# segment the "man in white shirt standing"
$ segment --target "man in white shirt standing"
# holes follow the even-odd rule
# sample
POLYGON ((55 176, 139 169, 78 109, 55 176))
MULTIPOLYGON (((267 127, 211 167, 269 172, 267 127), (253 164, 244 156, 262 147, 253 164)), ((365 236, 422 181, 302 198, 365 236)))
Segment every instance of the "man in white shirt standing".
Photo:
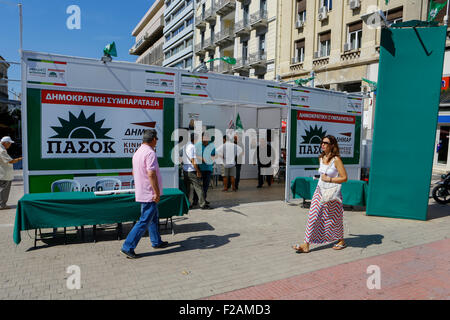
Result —
POLYGON ((227 141, 227 137, 225 134, 223 137, 223 144, 216 149, 216 155, 221 163, 222 167, 222 173, 224 189, 221 191, 228 192, 228 176, 231 180, 231 186, 233 191, 236 191, 235 183, 236 169, 236 158, 240 156, 243 151, 241 147, 236 144, 227 141))
POLYGON ((11 158, 7 152, 9 148, 14 141, 8 136, 6 136, 1 139, 0 146, 0 210, 9 209, 9 208, 6 204, 9 197, 10 190, 13 178, 14 178, 13 164, 19 162, 22 158, 22 157, 14 159, 11 158))
POLYGON ((198 165, 198 159, 199 159, 194 143, 195 138, 195 134, 191 133, 190 142, 188 142, 184 148, 183 153, 183 166, 184 180, 186 188, 186 192, 189 200, 190 194, 190 187, 192 183, 195 191, 199 198, 198 202, 201 209, 206 210, 211 208, 205 201, 202 185, 202 178, 201 171, 198 165))

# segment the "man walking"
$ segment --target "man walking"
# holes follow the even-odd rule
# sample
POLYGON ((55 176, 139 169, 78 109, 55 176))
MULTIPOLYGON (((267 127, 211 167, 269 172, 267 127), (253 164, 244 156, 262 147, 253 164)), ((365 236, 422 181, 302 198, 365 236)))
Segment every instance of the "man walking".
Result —
MULTIPOLYGON (((202 138, 202 142, 195 145, 197 153, 201 155, 202 161, 198 166, 201 172, 202 185, 203 189, 203 194, 205 201, 206 205, 211 204, 207 200, 207 194, 209 187, 213 170, 213 158, 215 155, 215 150, 207 135, 203 132, 202 138), (211 145, 210 149, 207 147, 211 145)), ((198 196, 194 188, 193 202, 193 206, 198 204, 198 196)))
POLYGON ((135 183, 135 194, 136 202, 141 202, 141 216, 139 220, 129 233, 122 247, 121 252, 129 258, 136 258, 135 249, 143 234, 148 230, 152 248, 162 248, 167 247, 168 242, 162 241, 158 230, 159 224, 159 215, 157 205, 163 190, 162 181, 156 154, 157 134, 156 129, 149 129, 144 131, 143 142, 132 158, 133 172, 133 176, 135 183))
POLYGON ((227 137, 225 134, 223 137, 223 144, 216 149, 216 155, 221 159, 222 165, 222 169, 223 183, 224 189, 221 191, 228 192, 228 178, 232 179, 231 180, 231 186, 233 191, 236 191, 235 181, 236 169, 236 157, 239 157, 243 151, 241 147, 231 142, 227 141, 227 137))
POLYGON ((8 136, 6 136, 1 139, 0 146, 0 210, 7 209, 11 208, 7 204, 11 187, 12 181, 14 177, 13 164, 19 162, 22 158, 22 157, 14 159, 11 158, 7 152, 11 145, 14 141, 8 136))

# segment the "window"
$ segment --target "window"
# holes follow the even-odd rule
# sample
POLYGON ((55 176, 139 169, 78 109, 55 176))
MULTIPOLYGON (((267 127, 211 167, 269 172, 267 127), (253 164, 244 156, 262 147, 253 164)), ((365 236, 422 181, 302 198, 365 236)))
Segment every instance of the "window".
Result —
POLYGON ((320 2, 320 7, 327 7, 327 10, 330 11, 332 10, 332 0, 319 0, 320 2))
POLYGON ((205 31, 201 31, 200 35, 201 41, 201 46, 203 49, 204 45, 205 35, 205 31))
POLYGON ((348 25, 348 37, 347 41, 350 45, 350 50, 353 50, 361 48, 362 32, 362 21, 361 21, 348 25))
POLYGON ((300 21, 305 22, 306 20, 306 0, 300 0, 298 1, 297 2, 297 21, 300 21))
POLYGON ((214 54, 210 54, 209 57, 210 61, 211 59, 210 63, 209 70, 213 70, 214 66, 214 60, 213 62, 214 56, 214 54))
POLYGON ((214 39, 215 35, 214 31, 215 29, 215 25, 210 25, 211 41, 212 44, 215 40, 214 41, 215 37, 214 39))
POLYGON ((242 41, 242 57, 243 59, 247 59, 248 55, 248 41, 244 41, 243 43, 242 41))
POLYGON ((247 4, 243 5, 243 15, 244 25, 247 25, 249 22, 249 6, 250 5, 247 4))
MULTIPOLYGON (((389 23, 393 23, 402 22, 403 7, 399 7, 388 11, 384 13, 389 23)), ((446 11, 444 10, 441 11, 445 13, 446 11)))
POLYGON ((186 40, 186 45, 185 46, 186 48, 192 45, 193 43, 193 38, 190 38, 186 40))
POLYGON ((190 57, 186 59, 185 62, 185 68, 188 68, 192 67, 192 57, 190 57))
POLYGON ((263 12, 267 10, 267 0, 260 0, 260 11, 263 12))
POLYGON ((186 27, 187 27, 193 24, 194 20, 194 18, 192 15, 190 18, 186 20, 186 27))
POLYGON ((304 61, 305 53, 305 39, 301 39, 303 40, 296 41, 295 44, 295 48, 294 63, 300 63, 304 61))
POLYGON ((265 34, 261 34, 263 35, 260 35, 259 40, 259 52, 260 54, 264 54, 265 52, 265 34))
POLYGON ((331 32, 329 31, 325 33, 319 35, 319 56, 321 57, 325 57, 330 55, 331 39, 331 32))

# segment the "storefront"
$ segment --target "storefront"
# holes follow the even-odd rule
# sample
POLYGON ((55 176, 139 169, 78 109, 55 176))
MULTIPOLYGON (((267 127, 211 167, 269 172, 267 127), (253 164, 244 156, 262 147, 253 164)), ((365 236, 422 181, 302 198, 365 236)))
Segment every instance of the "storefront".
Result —
POLYGON ((450 75, 445 75, 442 79, 441 95, 437 127, 436 136, 435 152, 434 155, 433 170, 439 172, 445 172, 450 171, 450 150, 449 146, 450 126, 450 90, 449 86, 450 82, 450 75))

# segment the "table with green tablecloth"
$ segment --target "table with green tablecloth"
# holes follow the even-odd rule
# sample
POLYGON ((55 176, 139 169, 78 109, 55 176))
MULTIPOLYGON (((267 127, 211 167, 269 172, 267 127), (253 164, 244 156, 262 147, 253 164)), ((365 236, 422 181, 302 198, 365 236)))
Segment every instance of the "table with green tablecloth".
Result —
MULTIPOLYGON (((119 223, 133 221, 137 221, 141 213, 141 204, 135 201, 135 194, 128 194, 96 195, 92 192, 59 192, 55 193, 36 193, 24 195, 19 201, 17 205, 13 239, 16 244, 20 244, 21 238, 20 231, 33 229, 67 227, 119 223)), ((165 188, 158 204, 159 214, 159 218, 170 218, 173 216, 181 216, 189 212, 189 203, 184 193, 178 189, 172 188, 165 188)))
MULTIPOLYGON (((358 180, 348 180, 347 182, 343 183, 341 191, 343 199, 343 204, 353 206, 365 206, 367 202, 367 182, 358 180)), ((311 200, 313 196, 319 180, 311 177, 298 177, 291 181, 291 188, 294 198, 301 198, 305 200, 311 200)))

